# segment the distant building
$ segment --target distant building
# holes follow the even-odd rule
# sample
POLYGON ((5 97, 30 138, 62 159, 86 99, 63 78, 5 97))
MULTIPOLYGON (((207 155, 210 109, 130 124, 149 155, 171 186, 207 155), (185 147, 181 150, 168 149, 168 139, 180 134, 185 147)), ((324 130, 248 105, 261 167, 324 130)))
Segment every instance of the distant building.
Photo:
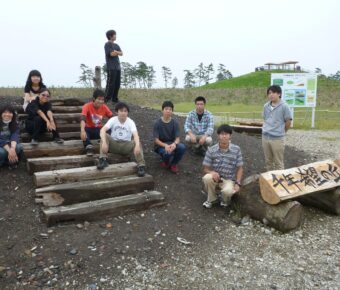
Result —
POLYGON ((295 65, 299 62, 297 61, 286 61, 288 62, 276 63, 265 63, 264 66, 257 67, 256 66, 255 71, 274 70, 286 70, 301 71, 301 67, 299 65, 295 65))

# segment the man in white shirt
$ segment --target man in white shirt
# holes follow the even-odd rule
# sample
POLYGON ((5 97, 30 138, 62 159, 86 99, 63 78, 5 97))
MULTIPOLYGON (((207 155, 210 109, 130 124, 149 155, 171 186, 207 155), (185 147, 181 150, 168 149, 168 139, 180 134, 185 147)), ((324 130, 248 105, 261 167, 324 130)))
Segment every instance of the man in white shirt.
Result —
POLYGON ((145 163, 139 137, 136 126, 134 121, 128 117, 129 109, 128 105, 122 102, 118 102, 115 107, 115 111, 117 114, 117 116, 110 118, 108 122, 103 127, 100 132, 100 136, 101 140, 100 145, 100 154, 99 163, 97 167, 100 171, 109 165, 107 157, 107 153, 113 153, 123 155, 129 155, 133 152, 138 165, 138 176, 143 177, 145 174, 145 163), (111 135, 107 134, 107 130, 111 130, 111 135))

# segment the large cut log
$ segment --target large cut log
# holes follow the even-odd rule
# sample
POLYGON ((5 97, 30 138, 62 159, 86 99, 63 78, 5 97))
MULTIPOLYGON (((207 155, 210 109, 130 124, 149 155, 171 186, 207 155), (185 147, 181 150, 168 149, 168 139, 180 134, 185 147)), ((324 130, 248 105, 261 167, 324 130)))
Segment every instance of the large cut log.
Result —
MULTIPOLYGON (((53 106, 52 109, 53 112, 56 113, 81 113, 82 109, 82 106, 53 106)), ((17 112, 17 113, 21 114, 25 114, 24 110, 22 106, 23 105, 15 105, 14 108, 17 112)))
MULTIPOLYGON (((64 144, 59 144, 55 142, 41 142, 37 145, 32 145, 29 143, 22 143, 23 149, 24 154, 26 158, 33 158, 51 156, 49 157, 55 156, 78 155, 84 154, 84 148, 82 140, 70 140, 63 143, 64 144)), ((98 153, 99 149, 99 144, 96 142, 92 142, 94 146, 96 152, 98 153)))
POLYGON ((143 177, 139 177, 135 176, 128 176, 97 180, 93 180, 63 184, 62 184, 39 188, 35 190, 37 198, 36 202, 40 203, 41 202, 47 206, 66 205, 75 203, 95 200, 130 194, 141 192, 145 190, 150 190, 154 189, 154 181, 152 175, 147 175, 143 177))
POLYGON ((262 198, 267 202, 271 204, 276 204, 280 202, 316 192, 323 192, 340 186, 340 158, 335 160, 328 160, 312 163, 298 167, 282 170, 271 171, 261 174, 260 179, 260 186, 262 198))
MULTIPOLYGON (((78 122, 80 125, 81 113, 57 113, 53 114, 55 121, 56 119, 57 127, 59 123, 69 123, 74 122, 72 123, 78 122)), ((18 114, 19 121, 20 120, 26 120, 28 115, 26 114, 18 114)))
MULTIPOLYGON (((29 174, 33 174, 34 172, 55 170, 73 168, 82 167, 93 166, 97 165, 97 161, 100 155, 95 155, 90 157, 85 155, 74 155, 72 156, 63 156, 51 157, 31 158, 27 159, 27 167, 29 174)), ((130 161, 130 156, 125 156, 114 154, 108 154, 109 163, 112 164, 121 163, 130 161)))
POLYGON ((259 122, 253 121, 254 122, 250 121, 249 122, 243 121, 239 121, 238 124, 241 125, 250 126, 261 127, 263 126, 263 122, 259 122))
POLYGON ((59 96, 61 97, 54 97, 49 101, 51 102, 53 106, 80 106, 84 105, 87 101, 82 98, 66 98, 59 96))
POLYGON ((276 205, 270 205, 263 200, 260 194, 259 179, 259 175, 252 175, 244 180, 239 194, 234 195, 234 199, 237 203, 237 205, 242 215, 248 215, 254 219, 258 220, 282 232, 287 232, 298 227, 301 224, 303 215, 303 207, 298 201, 289 201, 276 205))
POLYGON ((231 125, 233 131, 240 133, 257 134, 262 134, 262 127, 254 126, 236 125, 231 125))
MULTIPOLYGON (((79 132, 79 137, 80 135, 80 123, 69 123, 71 124, 63 123, 58 123, 57 126, 58 132, 79 132)), ((24 125, 20 130, 21 133, 25 133, 26 131, 24 125)))
POLYGON ((96 166, 78 168, 64 169, 49 171, 38 172, 34 173, 33 178, 34 183, 36 187, 40 187, 58 184, 83 181, 90 180, 96 180, 113 177, 119 177, 136 174, 137 164, 134 162, 128 162, 126 163, 114 164, 109 166, 102 170, 98 170, 96 166))
MULTIPOLYGON (((78 132, 61 132, 59 133, 60 137, 61 138, 65 140, 79 140, 80 138, 80 131, 78 132)), ((47 132, 39 136, 39 141, 45 142, 48 141, 52 141, 53 139, 52 133, 47 132)), ((21 141, 23 142, 27 142, 31 141, 31 136, 27 133, 21 133, 20 136, 21 141)))
POLYGON ((119 216, 139 210, 145 210, 153 207, 165 205, 164 199, 165 200, 164 196, 161 192, 153 191, 145 191, 145 192, 134 194, 111 198, 75 204, 67 206, 62 206, 54 207, 43 210, 43 213, 47 224, 52 225, 57 222, 66 221, 72 221, 95 220, 101 217, 110 216, 119 216))
POLYGON ((312 193, 308 195, 302 196, 299 198, 297 200, 304 205, 312 206, 333 214, 340 215, 340 187, 335 188, 329 191, 320 192, 312 193))

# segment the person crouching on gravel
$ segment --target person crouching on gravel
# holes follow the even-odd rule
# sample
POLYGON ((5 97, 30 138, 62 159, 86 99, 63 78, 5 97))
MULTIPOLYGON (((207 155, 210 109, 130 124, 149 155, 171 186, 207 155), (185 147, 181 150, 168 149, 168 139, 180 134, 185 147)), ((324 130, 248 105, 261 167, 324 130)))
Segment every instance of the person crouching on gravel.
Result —
POLYGON ((179 161, 181 160, 186 150, 186 146, 180 142, 180 134, 179 125, 178 121, 172 118, 172 115, 174 107, 173 103, 170 101, 165 101, 162 105, 162 117, 155 122, 154 126, 153 133, 155 148, 155 152, 159 154, 162 158, 161 167, 165 168, 169 168, 171 172, 176 173, 179 171, 178 166, 179 161))
POLYGON ((51 131, 54 141, 58 143, 62 143, 65 141, 60 138, 58 133, 56 124, 53 116, 51 103, 49 99, 51 95, 49 90, 46 88, 42 88, 39 93, 35 100, 31 102, 27 105, 26 112, 28 115, 25 126, 26 130, 32 137, 31 144, 34 145, 38 145, 38 140, 39 136, 47 131, 51 131))
POLYGON ((203 203, 204 208, 209 208, 218 203, 218 199, 217 192, 221 191, 221 198, 220 205, 225 207, 230 205, 231 197, 240 190, 242 175, 243 177, 243 161, 240 147, 230 142, 231 141, 232 129, 229 125, 223 124, 217 128, 218 139, 218 143, 208 148, 203 163, 203 169, 204 175, 202 179, 205 190, 209 198, 203 203))
POLYGON ((205 109, 206 99, 202 96, 198 96, 195 100, 195 104, 196 108, 188 114, 185 122, 184 129, 186 134, 185 140, 191 149, 193 153, 198 154, 204 156, 208 146, 212 145, 212 135, 214 131, 214 121, 213 116, 210 112, 205 109))
POLYGON ((22 152, 22 147, 19 143, 19 128, 18 124, 16 120, 16 114, 14 109, 10 106, 4 106, 0 111, 0 118, 1 116, 0 123, 0 167, 4 165, 8 165, 10 169, 16 168, 19 161, 19 157, 22 152))
POLYGON ((80 136, 83 141, 87 156, 92 156, 93 154, 94 148, 90 140, 100 139, 100 131, 103 125, 102 122, 104 117, 110 118, 114 115, 105 103, 104 105, 105 99, 105 94, 101 89, 96 89, 93 93, 93 100, 84 105, 82 109, 82 113, 80 125, 81 131, 80 136))
POLYGON ((113 117, 109 119, 107 123, 103 126, 100 132, 100 136, 101 140, 100 145, 100 154, 99 163, 97 167, 100 171, 109 165, 107 157, 107 153, 113 153, 121 155, 129 155, 133 152, 138 165, 138 176, 142 178, 145 174, 145 163, 138 133, 136 126, 134 121, 128 117, 129 109, 128 105, 122 102, 118 102, 115 107, 115 111, 118 116, 113 117), (107 130, 111 130, 111 135, 107 134, 107 130))

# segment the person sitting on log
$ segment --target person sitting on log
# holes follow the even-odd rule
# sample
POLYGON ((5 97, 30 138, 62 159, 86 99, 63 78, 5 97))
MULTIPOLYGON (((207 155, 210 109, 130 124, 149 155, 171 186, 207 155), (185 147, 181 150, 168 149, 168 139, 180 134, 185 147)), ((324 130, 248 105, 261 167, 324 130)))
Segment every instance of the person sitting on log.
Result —
POLYGON ((51 95, 49 90, 46 87, 40 90, 39 94, 34 101, 30 102, 26 108, 26 112, 28 115, 25 126, 27 132, 32 136, 31 145, 37 145, 39 136, 47 131, 51 131, 54 141, 58 143, 62 143, 65 141, 60 138, 58 133, 57 128, 53 115, 51 102, 48 101, 51 95))
POLYGON ((10 106, 4 106, 0 111, 1 120, 0 121, 0 167, 4 165, 8 165, 11 170, 17 167, 19 160, 19 158, 22 152, 22 147, 19 141, 19 126, 16 120, 16 113, 14 109, 10 106))
POLYGON ((33 70, 29 73, 24 90, 24 101, 23 108, 25 112, 27 107, 27 106, 30 102, 34 101, 39 94, 40 89, 46 88, 46 87, 43 82, 43 80, 41 74, 38 70, 33 70))
POLYGON ((240 147, 230 142, 232 133, 232 129, 229 125, 223 124, 217 128, 218 139, 218 143, 208 148, 203 163, 203 171, 205 175, 202 177, 204 188, 208 196, 207 200, 202 204, 206 208, 211 208, 213 205, 218 203, 217 191, 221 191, 221 198, 220 205, 225 207, 230 205, 231 197, 240 190, 242 175, 243 177, 243 161, 240 147))
POLYGON ((107 157, 107 153, 113 153, 123 155, 129 155, 133 152, 138 165, 138 170, 137 172, 139 177, 143 177, 145 174, 145 164, 142 147, 141 148, 140 140, 136 126, 134 121, 128 117, 129 109, 128 105, 122 102, 118 102, 115 107, 115 111, 118 116, 113 117, 109 119, 107 123, 103 126, 100 132, 100 136, 101 140, 100 145, 100 154, 99 163, 97 167, 100 171, 109 165, 107 157), (106 133, 111 129, 111 135, 106 133))
POLYGON ((82 109, 82 115, 80 125, 81 131, 80 136, 83 141, 87 156, 93 156, 93 146, 90 140, 96 139, 100 139, 100 131, 103 125, 102 122, 104 117, 111 118, 113 114, 106 104, 104 104, 105 100, 105 94, 101 89, 96 89, 93 93, 93 100, 84 105, 82 109))
POLYGON ((172 117, 174 106, 171 101, 165 101, 162 105, 162 117, 155 122, 154 126, 153 133, 155 147, 154 151, 161 156, 161 167, 165 168, 169 168, 171 172, 175 173, 179 173, 178 164, 182 158, 186 150, 186 146, 180 142, 180 134, 179 125, 178 121, 173 118, 172 117))
POLYGON ((214 131, 214 121, 213 116, 210 112, 205 109, 206 99, 202 96, 198 96, 195 100, 196 109, 190 112, 189 113, 185 121, 184 130, 186 134, 185 140, 191 149, 193 153, 198 154, 204 156, 208 146, 212 145, 212 135, 214 131))

